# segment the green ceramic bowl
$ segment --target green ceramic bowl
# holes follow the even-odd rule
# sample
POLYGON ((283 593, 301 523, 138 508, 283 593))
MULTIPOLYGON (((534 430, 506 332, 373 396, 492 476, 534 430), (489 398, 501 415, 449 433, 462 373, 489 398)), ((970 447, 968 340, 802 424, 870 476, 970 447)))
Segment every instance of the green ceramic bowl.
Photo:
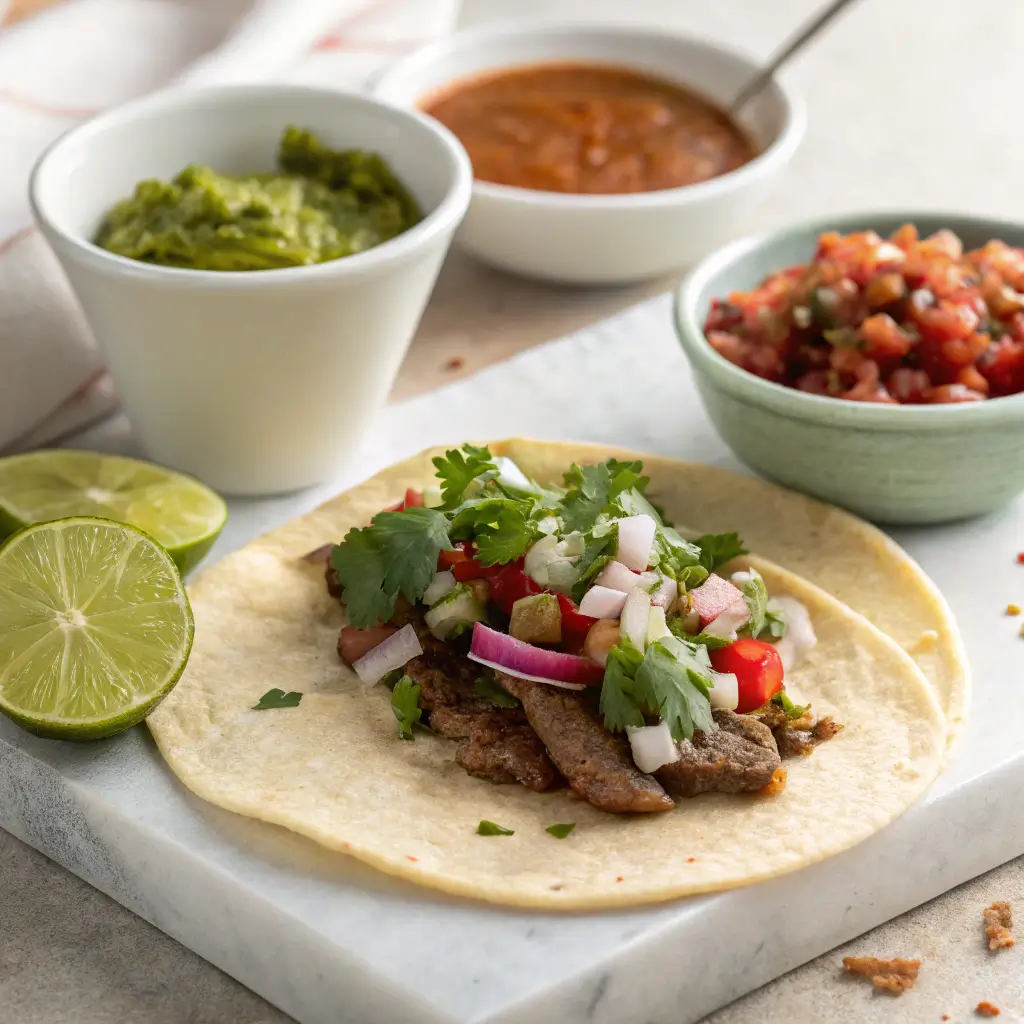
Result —
POLYGON ((792 226, 776 232, 731 243, 700 262, 677 290, 674 317, 678 335, 692 367, 701 400, 723 440, 746 465, 772 480, 846 508, 876 522, 895 524, 937 523, 965 518, 996 510, 1024 490, 1024 394, 979 402, 931 406, 898 406, 856 402, 813 395, 763 380, 731 364, 707 343, 702 327, 712 299, 754 286, 772 271, 812 259, 818 236, 826 230, 850 231, 872 229, 886 236, 904 223, 915 223, 923 236, 944 227, 951 229, 972 249, 995 237, 1015 246, 1024 246, 1024 224, 952 214, 887 212, 837 216, 792 226))

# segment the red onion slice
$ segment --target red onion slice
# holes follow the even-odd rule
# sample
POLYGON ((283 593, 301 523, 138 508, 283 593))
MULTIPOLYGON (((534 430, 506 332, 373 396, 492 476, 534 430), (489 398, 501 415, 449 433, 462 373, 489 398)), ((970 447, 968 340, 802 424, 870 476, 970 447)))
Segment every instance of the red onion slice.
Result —
POLYGON ((423 653, 422 647, 412 625, 408 623, 351 665, 362 682, 368 685, 372 685, 378 682, 391 671, 404 667, 409 661, 423 653))
POLYGON ((616 558, 628 568, 642 571, 647 568, 656 530, 656 523, 651 516, 644 513, 617 520, 618 536, 618 544, 616 558))
POLYGON ((604 676, 604 669, 589 659, 537 647, 492 629, 478 622, 474 626, 469 658, 479 663, 516 677, 580 690, 587 685, 600 685, 604 676))

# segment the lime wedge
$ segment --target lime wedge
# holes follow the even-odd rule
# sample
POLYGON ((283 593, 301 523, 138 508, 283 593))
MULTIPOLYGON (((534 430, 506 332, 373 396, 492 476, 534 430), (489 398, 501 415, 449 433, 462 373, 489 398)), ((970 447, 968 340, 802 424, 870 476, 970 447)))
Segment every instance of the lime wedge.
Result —
POLYGON ((0 551, 0 710, 31 732, 54 739, 93 740, 121 732, 144 718, 175 685, 187 662, 193 638, 193 617, 179 572, 166 550, 136 528, 106 520, 78 517, 28 527, 6 541, 0 551))
POLYGON ((227 519, 227 508, 220 497, 194 479, 142 461, 92 452, 71 450, 42 450, 0 459, 0 539, 30 524, 77 516, 90 516, 123 522, 143 530, 168 550, 183 575, 196 566, 212 545, 227 519))

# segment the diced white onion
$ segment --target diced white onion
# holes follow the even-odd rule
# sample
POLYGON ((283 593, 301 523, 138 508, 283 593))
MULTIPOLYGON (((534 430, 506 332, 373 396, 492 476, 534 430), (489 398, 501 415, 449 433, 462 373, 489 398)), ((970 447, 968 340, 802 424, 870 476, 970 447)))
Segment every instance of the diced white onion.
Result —
POLYGON ((600 619, 619 619, 627 598, 625 593, 602 586, 596 584, 586 592, 580 604, 579 609, 581 614, 600 619))
POLYGON ((546 568, 546 572, 542 574, 546 577, 546 581, 543 585, 550 589, 566 592, 570 591, 578 575, 575 563, 567 559, 560 559, 550 562, 546 568))
POLYGON ((740 589, 755 578, 756 571, 752 568, 746 571, 738 571, 733 573, 730 578, 730 582, 735 586, 740 589))
POLYGON ((769 610, 781 612, 785 619, 787 627, 786 635, 776 642, 776 650, 782 660, 784 671, 788 672, 796 664, 816 645, 817 639, 807 608, 795 598, 781 596, 771 598, 768 603, 769 610))
POLYGON ((483 610, 468 586, 463 585, 464 589, 448 594, 425 613, 423 620, 434 636, 441 640, 445 639, 455 626, 461 622, 476 622, 482 618, 483 610))
POLYGON ((556 548, 557 553, 564 557, 569 558, 577 557, 583 555, 586 548, 586 542, 584 536, 580 532, 576 531, 565 536, 559 543, 556 548))
POLYGON ((634 762, 642 772, 651 773, 665 765, 677 761, 680 755, 667 724, 663 721, 656 726, 626 727, 634 762))
POLYGON ((666 615, 664 607, 652 605, 650 611, 646 635, 646 641, 647 645, 654 643, 663 638, 672 635, 670 630, 667 625, 666 615))
POLYGON ((443 495, 440 487, 432 487, 424 488, 423 495, 424 506, 428 508, 436 508, 441 506, 444 502, 443 495))
POLYGON ((549 534, 540 538, 527 550, 524 560, 524 570, 527 575, 536 580, 538 571, 545 569, 547 565, 555 557, 554 550, 559 542, 557 535, 549 534))
POLYGON ((661 576, 658 586, 651 592, 652 604, 666 609, 671 607, 678 597, 678 585, 676 580, 671 577, 665 576, 661 576))
POLYGON ((627 596, 626 600, 621 613, 620 628, 622 637, 630 640, 639 652, 643 652, 646 645, 646 637, 651 608, 651 602, 650 595, 640 587, 634 587, 627 596))
POLYGON ((599 585, 628 594, 638 583, 638 576, 619 561, 610 561, 597 577, 595 582, 599 585))
POLYGON ((500 482, 510 487, 529 492, 535 492, 536 488, 525 475, 515 462, 507 457, 499 456, 494 460, 499 472, 500 482))
POLYGON ((542 534, 549 535, 557 533, 559 526, 558 520, 555 516, 551 515, 537 522, 537 528, 542 534))
POLYGON ((737 707, 739 702, 738 681, 737 676, 732 673, 720 673, 712 670, 710 674, 714 685, 709 690, 709 700, 712 707, 733 710, 737 707))
POLYGON ((750 619, 749 609, 745 601, 739 601, 732 605, 724 611, 715 619, 703 627, 703 632, 713 636, 729 639, 735 639, 737 631, 750 619))
POLYGON ((435 574, 423 595, 423 602, 430 607, 456 587, 456 581, 452 571, 443 571, 435 574))
POLYGON ((375 684, 391 671, 401 668, 409 661, 423 653, 422 647, 412 624, 407 624, 353 663, 352 667, 361 681, 368 685, 375 684))
POLYGON ((628 568, 642 571, 647 568, 656 530, 656 524, 653 518, 645 514, 640 514, 617 521, 618 533, 618 544, 616 558, 628 568))

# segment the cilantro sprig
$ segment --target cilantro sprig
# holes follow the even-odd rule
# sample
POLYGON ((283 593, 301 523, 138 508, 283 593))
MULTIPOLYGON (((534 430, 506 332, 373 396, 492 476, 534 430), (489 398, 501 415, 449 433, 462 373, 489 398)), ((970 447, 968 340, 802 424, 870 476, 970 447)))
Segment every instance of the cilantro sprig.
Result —
POLYGON ((515 832, 491 821, 485 819, 480 821, 476 830, 476 834, 484 836, 513 836, 515 832))
POLYGON ((432 461, 441 484, 443 503, 442 508, 446 510, 454 510, 463 502, 467 491, 473 483, 483 484, 497 477, 499 472, 498 466, 487 447, 467 444, 460 449, 447 450, 444 457, 435 457, 432 461))
POLYGON ((446 516, 435 509, 412 507, 402 511, 377 513, 368 527, 351 529, 342 542, 331 550, 331 563, 344 589, 343 596, 351 623, 358 628, 367 628, 391 619, 399 592, 412 603, 418 602, 435 574, 439 552, 452 549, 446 516))
POLYGON ((617 646, 609 653, 600 699, 600 708, 606 728, 618 732, 629 726, 643 726, 646 722, 645 714, 658 714, 667 724, 674 740, 692 739, 694 731, 710 732, 717 728, 712 717, 709 696, 711 666, 705 646, 687 643, 672 635, 650 645, 642 656, 634 649, 617 646))
POLYGON ((719 567, 735 558, 748 553, 736 532, 716 534, 708 534, 698 537, 693 543, 700 551, 699 562, 707 569, 708 573, 716 572, 719 567))
POLYGON ((615 504, 617 498, 625 492, 633 490, 641 492, 648 482, 648 478, 642 476, 642 461, 636 460, 627 462, 612 458, 601 464, 581 466, 573 464, 563 477, 567 492, 561 503, 561 516, 565 531, 586 533, 592 529, 603 513, 617 511, 615 504))
POLYGON ((771 701, 781 707, 786 712, 786 717, 790 720, 795 720, 803 717, 811 705, 796 705, 784 690, 781 690, 771 697, 771 701))

